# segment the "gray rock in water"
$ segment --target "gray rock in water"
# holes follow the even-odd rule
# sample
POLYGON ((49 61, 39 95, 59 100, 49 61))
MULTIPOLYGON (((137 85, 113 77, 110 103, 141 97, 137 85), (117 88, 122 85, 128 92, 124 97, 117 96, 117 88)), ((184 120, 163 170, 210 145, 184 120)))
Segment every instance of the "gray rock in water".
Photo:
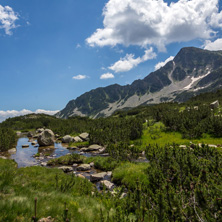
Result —
POLYGON ((23 143, 22 148, 28 148, 29 146, 29 144, 24 144, 23 143))
POLYGON ((55 137, 53 131, 49 129, 45 129, 39 136, 37 140, 37 141, 39 145, 40 146, 47 146, 54 145, 55 137))
POLYGON ((79 136, 82 140, 87 141, 89 141, 89 134, 85 132, 86 133, 81 133, 79 136))
POLYGON ((13 149, 9 149, 8 152, 8 153, 12 154, 16 153, 16 148, 11 148, 13 149))
POLYGON ((30 143, 34 146, 38 143, 35 141, 33 141, 30 143))
POLYGON ((79 171, 86 171, 91 169, 91 166, 88 164, 82 164, 78 166, 77 169, 79 171))
POLYGON ((66 174, 66 172, 70 172, 74 170, 73 169, 72 167, 65 166, 61 166, 63 167, 58 167, 58 169, 60 169, 64 171, 66 174))
POLYGON ((90 180, 91 182, 98 181, 104 179, 104 177, 108 174, 105 172, 100 172, 102 173, 92 174, 90 176, 90 180))
POLYGON ((68 143, 76 141, 74 139, 74 138, 69 135, 67 135, 63 137, 62 140, 63 143, 68 143))
POLYGON ((114 183, 111 182, 106 180, 104 180, 100 182, 100 188, 103 189, 103 187, 104 187, 109 190, 112 190, 114 187, 114 183))

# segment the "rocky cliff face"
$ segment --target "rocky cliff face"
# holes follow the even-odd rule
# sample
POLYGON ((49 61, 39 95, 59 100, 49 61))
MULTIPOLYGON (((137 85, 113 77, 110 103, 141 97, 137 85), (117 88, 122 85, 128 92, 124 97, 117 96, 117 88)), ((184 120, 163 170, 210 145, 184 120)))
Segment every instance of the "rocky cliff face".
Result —
POLYGON ((210 51, 191 47, 181 49, 174 59, 175 60, 169 62, 163 67, 156 71, 151 73, 142 80, 136 80, 131 85, 121 86, 117 84, 102 88, 98 88, 82 95, 75 100, 71 100, 63 110, 56 114, 57 117, 65 118, 78 115, 81 116, 90 116, 96 118, 102 116, 108 116, 119 109, 135 107, 142 104, 154 104, 163 102, 176 101, 182 102, 197 94, 208 91, 212 91, 221 87, 222 85, 222 51, 210 51))

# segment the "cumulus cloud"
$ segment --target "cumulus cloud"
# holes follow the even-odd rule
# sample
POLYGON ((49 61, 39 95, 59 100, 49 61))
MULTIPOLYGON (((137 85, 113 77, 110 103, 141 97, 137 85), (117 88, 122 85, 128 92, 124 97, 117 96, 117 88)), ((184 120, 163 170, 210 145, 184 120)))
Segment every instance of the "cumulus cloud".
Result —
POLYGON ((155 66, 155 70, 157 70, 164 66, 170 61, 171 61, 175 58, 172 56, 170 56, 170 57, 165 60, 165 61, 157 63, 155 66))
POLYGON ((156 58, 156 54, 157 53, 153 52, 153 48, 151 47, 150 49, 146 50, 145 49, 145 54, 141 57, 137 57, 136 59, 134 54, 128 54, 123 58, 122 58, 118 61, 109 67, 107 67, 117 73, 120 72, 124 72, 128 71, 137 66, 141 63, 146 61, 152 59, 156 58))
POLYGON ((4 111, 0 110, 0 122, 1 122, 8 118, 13 117, 25 115, 33 113, 37 113, 37 114, 41 113, 51 115, 53 115, 60 111, 59 110, 53 111, 41 109, 37 109, 37 110, 33 112, 29 110, 25 109, 24 109, 20 111, 14 110, 10 110, 4 111))
POLYGON ((104 73, 106 74, 102 74, 100 77, 100 79, 109 79, 114 78, 114 75, 111 73, 104 73))
POLYGON ((212 42, 213 41, 207 40, 204 45, 204 49, 210 50, 213 51, 222 50, 222 38, 220 38, 216 40, 212 42))
POLYGON ((87 78, 87 76, 85 75, 79 75, 71 77, 76 80, 81 80, 87 78))
POLYGON ((222 27, 222 12, 219 11, 219 0, 181 0, 167 4, 166 0, 120 0, 109 0, 104 8, 103 13, 104 18, 103 23, 104 27, 96 30, 86 41, 90 46, 115 46, 118 44, 122 44, 126 46, 133 45, 138 45, 144 47, 148 45, 156 45, 160 51, 164 51, 167 44, 174 42, 184 42, 199 38, 202 39, 210 39, 212 35, 216 35, 214 28, 222 27))
POLYGON ((17 21, 19 17, 18 13, 14 12, 12 8, 8 6, 3 7, 5 6, 0 5, 0 29, 4 29, 6 34, 11 36, 12 32, 11 30, 17 27, 15 23, 16 19, 17 21))

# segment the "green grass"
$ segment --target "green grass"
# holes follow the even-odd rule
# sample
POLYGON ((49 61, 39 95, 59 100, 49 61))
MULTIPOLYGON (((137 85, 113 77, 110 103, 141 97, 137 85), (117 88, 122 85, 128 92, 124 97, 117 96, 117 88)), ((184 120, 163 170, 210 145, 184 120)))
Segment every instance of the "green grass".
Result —
POLYGON ((131 163, 127 162, 129 163, 123 163, 116 168, 113 172, 113 180, 115 183, 124 185, 131 189, 135 189, 137 185, 137 182, 145 186, 148 182, 146 172, 149 167, 149 163, 131 163))
POLYGON ((152 126, 148 127, 144 126, 143 134, 141 138, 134 141, 131 141, 132 144, 134 144, 142 149, 144 149, 148 144, 153 145, 157 144, 160 146, 164 146, 168 144, 173 144, 173 143, 181 145, 187 145, 191 142, 196 144, 201 143, 207 144, 222 145, 222 138, 214 138, 207 134, 203 134, 203 137, 198 139, 185 139, 183 138, 181 133, 177 132, 171 132, 165 131, 165 127, 163 123, 159 122, 157 123, 156 123, 152 126))
POLYGON ((82 156, 78 154, 73 154, 69 155, 61 156, 61 157, 49 160, 47 164, 50 166, 59 165, 71 165, 75 163, 83 163, 83 161, 84 161, 86 157, 82 156))
POLYGON ((111 171, 118 166, 119 163, 120 162, 111 157, 102 157, 99 156, 95 157, 90 157, 88 158, 83 162, 88 163, 94 162, 94 166, 97 170, 98 169, 106 171, 111 171))
POLYGON ((0 221, 8 222, 12 222, 16 221, 23 222, 31 221, 32 216, 34 216, 34 199, 37 198, 37 217, 39 218, 51 216, 57 221, 63 221, 64 205, 66 201, 69 214, 70 221, 100 221, 100 210, 102 209, 105 215, 108 209, 111 215, 112 212, 111 206, 102 201, 101 198, 93 197, 90 192, 95 191, 95 187, 88 180, 64 174, 61 170, 55 169, 49 169, 41 167, 30 167, 17 169, 15 163, 11 160, 6 160, 0 159, 0 221))
POLYGON ((89 146, 89 141, 85 141, 81 142, 77 142, 71 143, 69 145, 71 148, 72 146, 77 147, 82 147, 87 146, 85 147, 89 146))

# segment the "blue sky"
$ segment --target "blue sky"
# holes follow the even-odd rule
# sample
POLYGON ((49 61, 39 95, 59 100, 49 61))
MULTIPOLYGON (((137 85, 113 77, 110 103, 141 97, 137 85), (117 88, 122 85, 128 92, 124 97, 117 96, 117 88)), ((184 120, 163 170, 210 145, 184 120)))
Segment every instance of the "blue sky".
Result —
POLYGON ((94 88, 101 87, 116 83, 122 85, 129 84, 139 78, 143 78, 160 66, 158 63, 163 62, 171 56, 175 56, 181 47, 192 46, 215 50, 222 50, 222 5, 220 0, 183 0, 177 1, 149 0, 67 0, 0 0, 0 102, 0 116, 8 117, 14 115, 13 110, 20 114, 41 109, 54 111, 64 108, 67 102, 94 88))

